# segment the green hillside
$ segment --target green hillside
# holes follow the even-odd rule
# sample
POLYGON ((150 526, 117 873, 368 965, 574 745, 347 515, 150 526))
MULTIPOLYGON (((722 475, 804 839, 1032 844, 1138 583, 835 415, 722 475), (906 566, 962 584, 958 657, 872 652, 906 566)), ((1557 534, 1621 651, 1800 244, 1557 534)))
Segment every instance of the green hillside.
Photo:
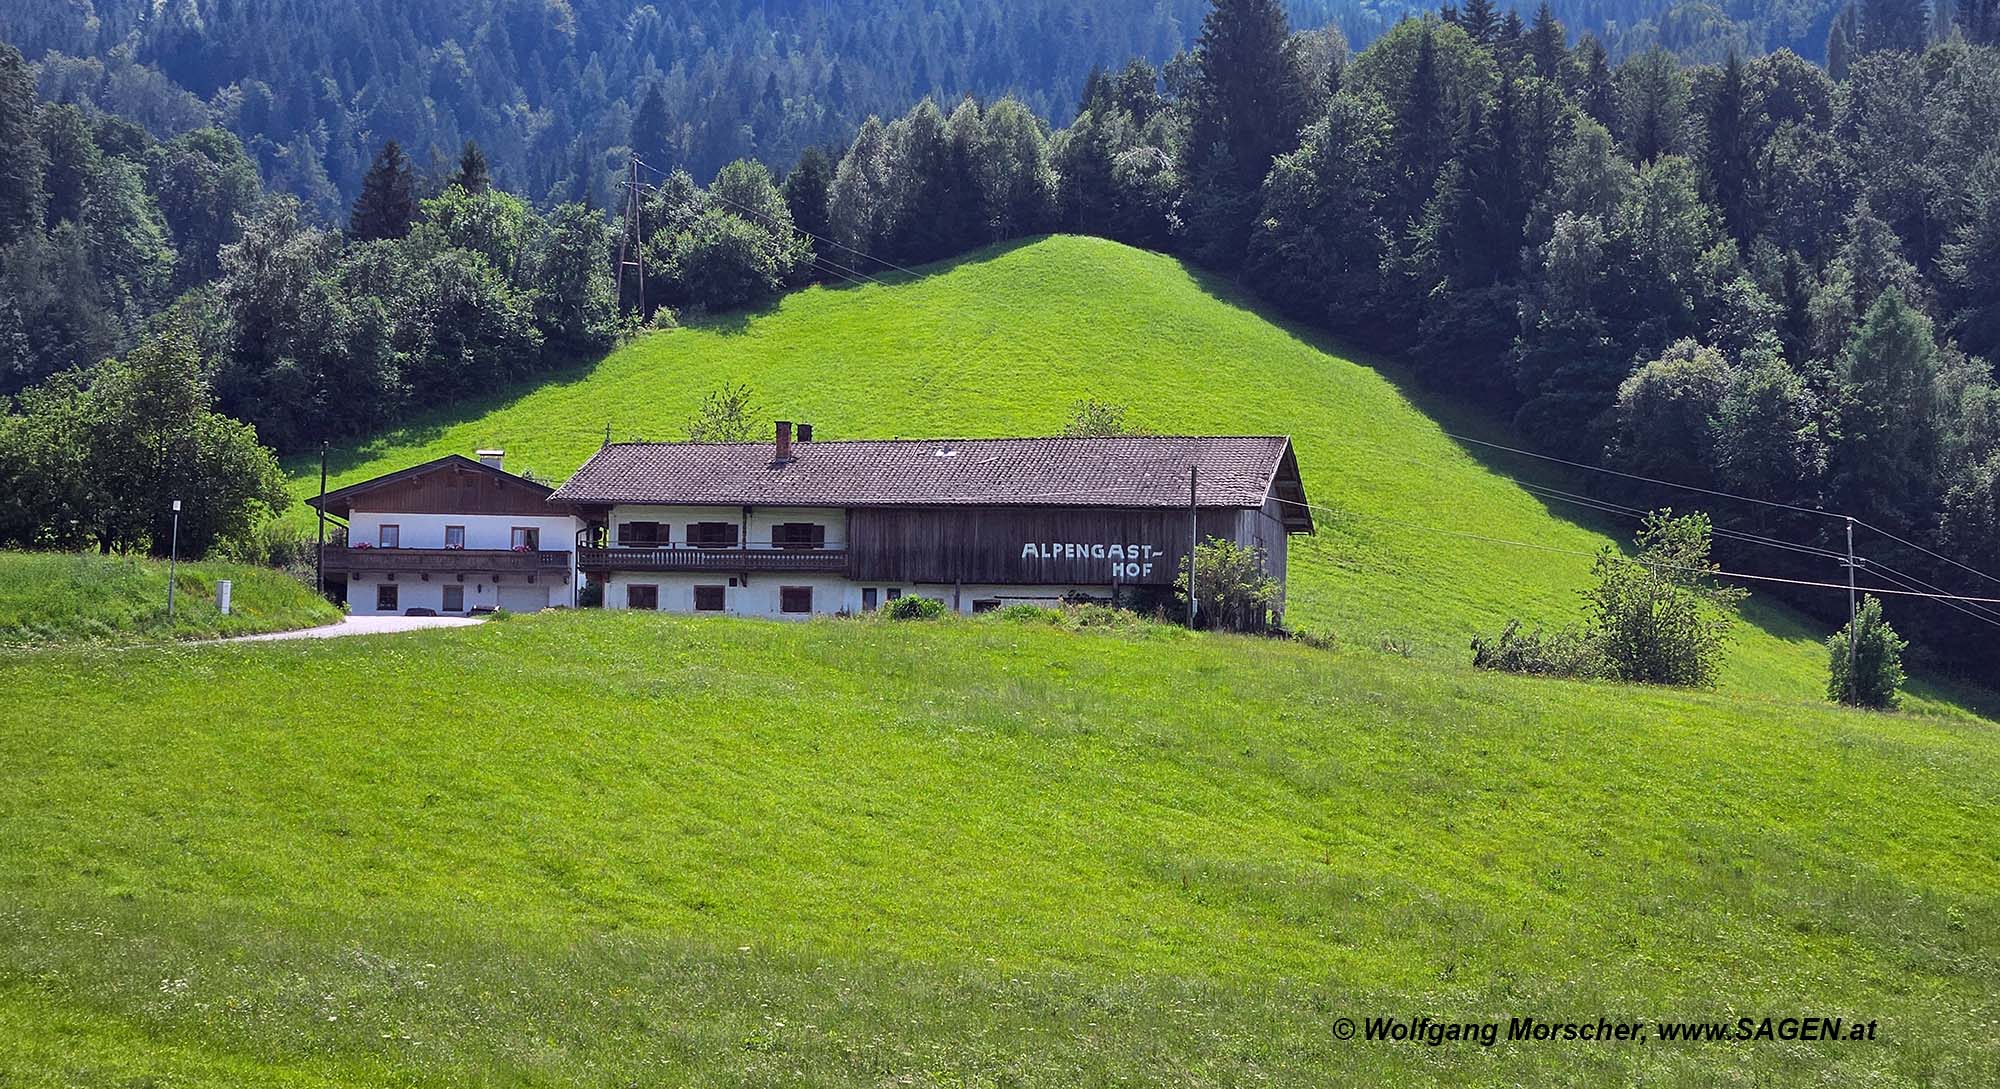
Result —
MULTIPOLYGON (((699 399, 726 382, 749 383, 769 416, 813 422, 820 438, 1051 434, 1067 422, 1073 403, 1090 396, 1127 405, 1131 424, 1164 433, 1286 433, 1294 438, 1310 498, 1319 505, 1317 537, 1293 542, 1288 621, 1367 646, 1389 645, 1427 659, 1463 661, 1472 635, 1496 632, 1509 616, 1552 622, 1576 616, 1589 557, 1519 548, 1432 531, 1444 529, 1589 554, 1631 526, 1594 524, 1522 490, 1442 432, 1486 429, 1438 404, 1419 405, 1390 368, 1364 365, 1258 313, 1225 285, 1167 257, 1092 238, 1061 236, 980 253, 907 284, 813 289, 789 295, 771 309, 648 336, 586 369, 385 435, 333 460, 335 486, 450 452, 502 446, 511 468, 559 481, 573 471, 610 432, 617 438, 679 439, 699 399)), ((1824 690, 1823 635, 1787 611, 1752 605, 1731 654, 1724 683, 1737 692, 1795 700, 1819 700, 1824 690)), ((317 486, 317 465, 295 464, 300 495, 317 486)), ((1946 706, 1920 697, 1912 708, 1946 706)))
POLYGON ((1365 653, 1158 629, 1079 633, 1012 619, 782 623, 563 612, 409 636, 0 658, 0 1081, 7 1086, 910 1085, 1990 1086, 2000 1081, 1993 997, 2000 992, 2000 735, 1981 724, 1800 706, 1783 712, 1716 694, 1528 680, 1365 653), (1419 1045, 1337 1039, 1338 1017, 1721 1019, 1806 1014, 1878 1022, 1876 1042, 1419 1045))
POLYGON ((306 627, 340 620, 341 611, 313 593, 308 585, 270 568, 218 562, 181 563, 176 574, 176 609, 170 622, 166 606, 169 563, 149 558, 0 551, 0 646, 85 641, 112 642, 219 637, 306 627), (232 612, 226 616, 217 609, 214 584, 224 578, 232 581, 232 612))

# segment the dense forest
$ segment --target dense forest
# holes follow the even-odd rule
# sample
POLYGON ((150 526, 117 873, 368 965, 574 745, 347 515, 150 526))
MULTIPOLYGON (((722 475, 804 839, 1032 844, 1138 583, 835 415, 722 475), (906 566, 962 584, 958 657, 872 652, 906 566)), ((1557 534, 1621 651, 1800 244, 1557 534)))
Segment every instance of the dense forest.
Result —
MULTIPOLYGON (((899 6, 837 0, 811 4, 609 0, 350 0, 274 3, 221 0, 12 0, 0 8, 0 35, 38 65, 39 90, 49 101, 94 106, 138 122, 160 140, 210 126, 234 132, 271 187, 301 198, 311 213, 336 218, 355 197, 375 150, 392 138, 408 150, 418 171, 442 178, 468 138, 480 144, 500 185, 539 203, 613 203, 626 152, 706 178, 736 158, 751 157, 782 171, 809 146, 840 146, 867 115, 900 113, 919 100, 1011 95, 1053 125, 1072 120, 1076 88, 1090 70, 1138 58, 1158 67, 1185 49, 1202 23, 1204 0, 1070 4, 1052 0, 924 0, 899 6)), ((1839 5, 1833 0, 1554 0, 1556 18, 1601 40, 1614 61, 1658 46, 1701 64, 1788 48, 1812 60, 1823 57, 1839 5)), ((1288 14, 1299 27, 1331 26, 1359 47, 1421 9, 1406 0, 1290 0, 1288 14)), ((1501 6, 1491 17, 1530 21, 1534 9, 1501 6)))
MULTIPOLYGON (((1573 39, 1549 7, 1522 21, 1481 0, 1399 22, 1357 54, 1334 29, 1295 31, 1274 0, 1218 0, 1190 51, 1087 72, 1063 129, 1017 98, 922 100, 887 123, 872 117, 775 173, 748 155, 698 177, 674 145, 639 156, 647 298, 612 277, 615 221, 606 203, 528 201, 505 190, 483 145, 466 142, 447 168, 423 168, 392 141, 374 151, 337 229, 262 182, 258 160, 228 128, 202 127, 162 139, 117 113, 46 97, 47 73, 0 47, 0 389, 28 392, 0 430, 0 471, 18 482, 60 478, 79 458, 45 417, 88 381, 67 369, 125 351, 160 329, 199 362, 197 400, 284 452, 365 433, 412 412, 603 349, 623 330, 756 302, 817 279, 858 279, 1017 236, 1061 228, 1179 253, 1240 282, 1286 314, 1407 362, 1418 378, 1505 417, 1546 454, 1633 475, 1591 489, 1611 506, 1712 506, 1731 568, 1826 581, 1847 513, 1902 540, 1871 539, 1870 552, 1922 581, 1970 592, 1999 590, 1968 569, 2000 570, 2000 49, 2000 18, 1970 7, 1941 32, 1923 0, 1872 0, 1835 20, 1835 72, 1784 52, 1691 65, 1658 48, 1616 61, 1594 35, 1573 39), (1755 505, 1644 484, 1640 476, 1763 498, 1755 505)), ((1992 653, 1975 604, 1892 602, 1898 625, 1947 657, 1992 653)), ((0 521, 6 539, 32 545, 106 539, 69 499, 61 517, 27 506, 0 521)), ((624 123, 629 148, 687 133, 651 94, 624 123)), ((1800 599, 1830 617, 1831 594, 1800 599)))

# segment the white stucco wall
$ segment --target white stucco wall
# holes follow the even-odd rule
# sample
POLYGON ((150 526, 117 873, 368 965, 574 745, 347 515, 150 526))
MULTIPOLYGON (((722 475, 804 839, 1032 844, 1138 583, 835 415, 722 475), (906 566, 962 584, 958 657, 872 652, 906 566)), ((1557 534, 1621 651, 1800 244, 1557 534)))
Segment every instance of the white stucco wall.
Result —
POLYGON ((898 590, 904 596, 924 596, 939 600, 965 614, 971 614, 978 599, 996 599, 1003 605, 1021 603, 1054 606, 1072 592, 1102 599, 1109 593, 1104 586, 964 586, 850 581, 842 577, 820 574, 752 573, 744 585, 741 576, 724 572, 698 574, 614 572, 609 578, 604 604, 607 609, 627 608, 627 589, 632 586, 657 586, 660 612, 694 613, 694 588, 699 585, 724 586, 725 615, 779 619, 805 619, 801 614, 787 614, 780 611, 780 588, 805 585, 814 588, 813 615, 856 614, 862 612, 863 588, 877 589, 877 608, 887 604, 889 589, 898 590), (734 578, 740 585, 728 586, 734 578))
POLYGON ((538 576, 536 583, 528 584, 524 575, 506 574, 504 582, 496 584, 489 575, 467 573, 463 583, 457 582, 457 574, 431 574, 428 582, 418 575, 399 574, 393 583, 398 587, 398 605, 393 614, 375 610, 378 586, 391 580, 375 573, 365 573, 359 582, 351 579, 347 582, 349 611, 353 615, 399 615, 411 608, 430 608, 444 615, 459 615, 443 608, 444 586, 456 584, 463 586, 465 611, 481 606, 493 608, 501 604, 500 591, 503 586, 518 591, 528 590, 530 586, 546 594, 548 607, 572 607, 575 603, 576 583, 573 575, 566 584, 559 573, 538 576))
POLYGON ((377 549, 369 562, 379 556, 380 570, 363 570, 347 581, 348 607, 352 615, 387 615, 376 610, 377 588, 394 571, 399 595, 395 615, 412 608, 431 608, 443 613, 443 586, 454 583, 465 587, 465 609, 501 606, 500 587, 547 587, 548 606, 575 606, 578 583, 575 561, 576 538, 584 524, 577 518, 560 515, 524 515, 446 514, 356 511, 349 520, 349 543, 378 545, 380 526, 393 523, 399 527, 398 549, 377 549), (395 554, 402 550, 443 550, 446 527, 455 525, 466 527, 465 549, 509 551, 514 527, 533 527, 539 531, 539 550, 570 553, 567 571, 539 572, 531 585, 526 574, 505 573, 497 584, 492 573, 467 572, 461 582, 457 573, 431 573, 428 578, 396 569, 395 554))
POLYGON ((440 549, 444 547, 446 526, 461 525, 466 529, 465 548, 473 550, 505 550, 511 548, 511 532, 514 527, 533 527, 540 530, 540 549, 546 551, 574 551, 576 535, 582 527, 580 520, 567 516, 492 515, 379 512, 356 510, 349 520, 349 544, 378 544, 380 527, 385 524, 399 525, 400 547, 408 549, 440 549))

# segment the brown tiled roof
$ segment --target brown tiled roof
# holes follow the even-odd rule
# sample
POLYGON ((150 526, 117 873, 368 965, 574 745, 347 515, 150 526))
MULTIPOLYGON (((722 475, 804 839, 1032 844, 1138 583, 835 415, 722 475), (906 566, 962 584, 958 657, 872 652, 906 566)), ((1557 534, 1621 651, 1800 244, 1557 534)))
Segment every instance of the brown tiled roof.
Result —
POLYGON ((966 505, 1134 507, 1186 507, 1189 466, 1197 468, 1197 505, 1214 508, 1256 508, 1277 482, 1284 496, 1305 499, 1288 439, 1281 436, 1120 436, 1116 437, 821 441, 793 443, 793 460, 777 465, 772 443, 618 443, 601 448, 551 497, 556 502, 859 507, 966 505))

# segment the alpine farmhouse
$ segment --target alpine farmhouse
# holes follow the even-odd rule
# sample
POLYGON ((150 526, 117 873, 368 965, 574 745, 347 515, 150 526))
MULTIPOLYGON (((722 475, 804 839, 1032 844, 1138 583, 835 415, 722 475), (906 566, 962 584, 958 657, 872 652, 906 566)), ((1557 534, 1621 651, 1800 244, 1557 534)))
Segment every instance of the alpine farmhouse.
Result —
POLYGON ((772 617, 869 611, 903 594, 922 594, 967 614, 1007 604, 1160 597, 1170 586, 1195 532, 1260 547, 1272 577, 1283 580, 1287 535, 1313 528, 1290 443, 1283 437, 1152 437, 813 441, 809 424, 796 435, 781 421, 770 444, 621 443, 604 446, 553 495, 589 525, 578 569, 603 582, 605 606, 772 617))
MULTIPOLYGON (((1258 549, 1267 574, 1284 585, 1288 535, 1313 531, 1292 444, 1282 436, 1183 436, 813 441, 811 426, 779 422, 770 443, 608 443, 540 503, 548 516, 535 551, 536 586, 599 586, 603 607, 779 618, 872 611, 905 594, 931 597, 964 614, 1016 603, 1109 602, 1145 608, 1170 602, 1172 584, 1194 539, 1220 538, 1258 549)), ((330 492, 329 514, 350 512, 349 547, 339 550, 353 612, 394 612, 420 602, 381 590, 394 563, 380 539, 359 558, 351 545, 390 523, 399 527, 386 548, 432 552, 448 524, 474 525, 468 492, 421 482, 443 471, 465 474, 474 463, 458 457, 330 492), (402 526, 422 526, 422 541, 402 536, 402 526)), ((516 477, 488 483, 514 548, 519 486, 541 487, 516 477)), ((521 586, 526 569, 492 569, 501 588, 521 586)), ((419 563, 402 565, 393 583, 408 588, 419 563)), ((420 605, 446 611, 463 596, 434 603, 426 590, 420 605)), ((448 578, 488 574, 465 561, 448 578)), ((552 591, 547 605, 573 604, 552 591)))

